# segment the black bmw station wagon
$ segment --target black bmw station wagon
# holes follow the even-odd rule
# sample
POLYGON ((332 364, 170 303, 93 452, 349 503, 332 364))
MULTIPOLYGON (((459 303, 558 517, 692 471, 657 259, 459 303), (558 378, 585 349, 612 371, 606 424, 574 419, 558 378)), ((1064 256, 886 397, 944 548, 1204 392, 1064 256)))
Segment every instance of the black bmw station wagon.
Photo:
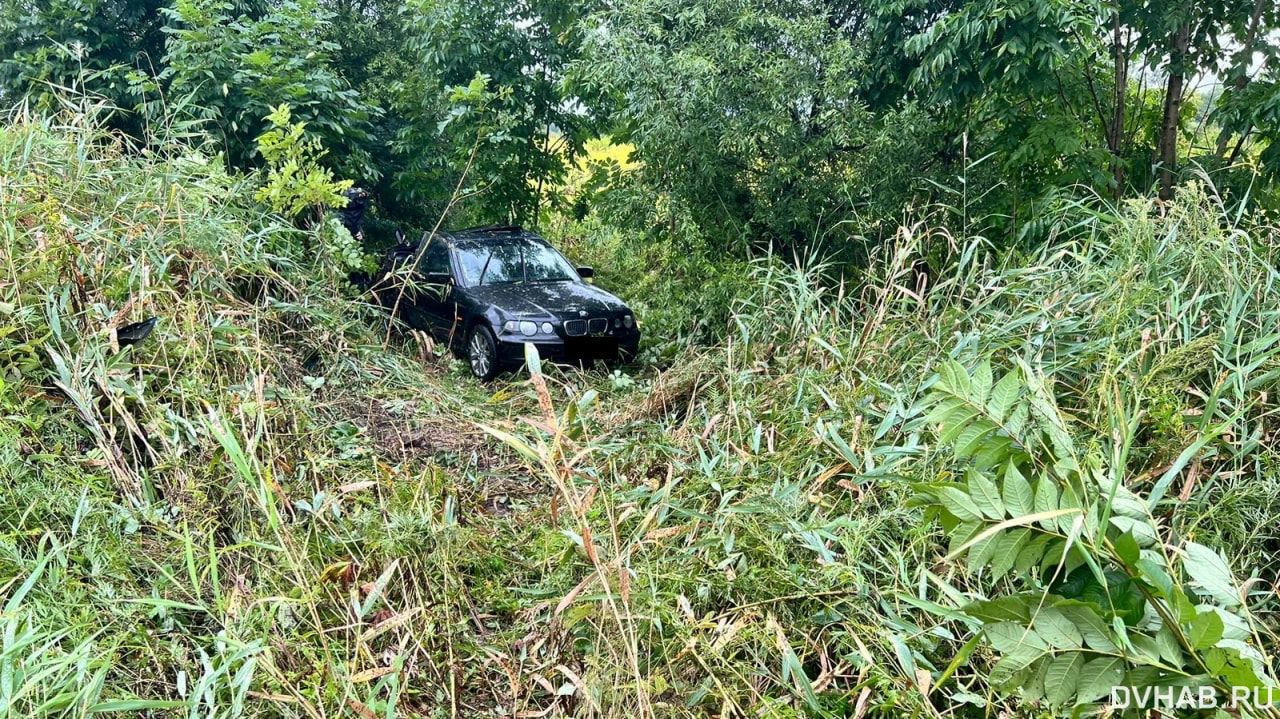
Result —
POLYGON ((427 331, 469 362, 473 374, 482 381, 523 364, 525 343, 534 343, 540 356, 554 362, 631 359, 637 352, 641 332, 633 312, 617 297, 584 281, 593 275, 591 267, 575 267, 537 233, 517 227, 498 226, 424 235, 418 243, 397 246, 387 253, 372 290, 375 300, 410 326, 427 331))

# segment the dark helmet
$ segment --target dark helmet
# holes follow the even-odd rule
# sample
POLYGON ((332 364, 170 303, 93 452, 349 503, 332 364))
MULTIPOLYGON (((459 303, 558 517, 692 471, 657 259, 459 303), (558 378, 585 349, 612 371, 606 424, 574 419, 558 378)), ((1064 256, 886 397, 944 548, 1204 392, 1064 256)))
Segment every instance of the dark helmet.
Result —
POLYGON ((352 187, 343 193, 348 201, 347 208, 360 208, 368 203, 369 194, 365 189, 358 187, 352 187))

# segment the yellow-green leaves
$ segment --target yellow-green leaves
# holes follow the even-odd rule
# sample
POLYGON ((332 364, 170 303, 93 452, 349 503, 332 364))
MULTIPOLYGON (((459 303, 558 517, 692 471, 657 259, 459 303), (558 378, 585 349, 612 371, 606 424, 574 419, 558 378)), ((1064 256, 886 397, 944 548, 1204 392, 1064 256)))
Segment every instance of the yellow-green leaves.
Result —
POLYGON ((347 201, 341 193, 353 185, 350 180, 335 181, 332 171, 320 165, 320 160, 327 154, 319 139, 306 134, 306 122, 291 123, 291 109, 286 103, 273 108, 267 119, 272 128, 257 138, 258 151, 270 167, 265 182, 256 192, 257 199, 270 205, 273 210, 290 218, 296 218, 313 209, 321 210, 344 207, 347 201))

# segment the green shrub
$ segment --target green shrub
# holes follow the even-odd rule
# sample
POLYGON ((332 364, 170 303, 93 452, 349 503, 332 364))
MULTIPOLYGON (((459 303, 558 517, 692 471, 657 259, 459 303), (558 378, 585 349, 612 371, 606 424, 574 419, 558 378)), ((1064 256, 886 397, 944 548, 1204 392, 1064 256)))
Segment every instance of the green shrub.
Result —
POLYGON ((939 441, 953 446, 957 480, 917 485, 917 500, 940 518, 950 541, 949 560, 964 556, 971 573, 985 572, 984 583, 996 584, 1009 577, 1012 590, 962 606, 962 612, 974 619, 1000 657, 989 675, 993 687, 1058 708, 1096 704, 1110 699, 1112 687, 1175 687, 1198 699, 1197 687, 1216 689, 1215 702, 1226 705, 1235 687, 1254 689, 1274 685, 1273 671, 1261 649, 1266 643, 1248 606, 1248 597, 1221 554, 1204 545, 1173 535, 1154 516, 1178 467, 1166 473, 1144 501, 1126 486, 1127 467, 1110 465, 1125 454, 1124 436, 1119 447, 1080 446, 1043 378, 1023 364, 996 380, 988 363, 979 364, 971 375, 954 361, 944 365, 931 393, 933 407, 924 421, 937 428, 939 441))

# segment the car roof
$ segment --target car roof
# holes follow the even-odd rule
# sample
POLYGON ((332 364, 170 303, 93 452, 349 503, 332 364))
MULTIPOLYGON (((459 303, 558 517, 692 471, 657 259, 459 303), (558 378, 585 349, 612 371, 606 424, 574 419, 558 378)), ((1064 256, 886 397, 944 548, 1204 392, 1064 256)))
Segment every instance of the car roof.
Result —
POLYGON ((543 238, 536 233, 518 226, 500 225, 469 228, 444 232, 438 234, 449 244, 455 246, 488 246, 505 243, 515 239, 519 239, 544 244, 549 244, 543 238))

